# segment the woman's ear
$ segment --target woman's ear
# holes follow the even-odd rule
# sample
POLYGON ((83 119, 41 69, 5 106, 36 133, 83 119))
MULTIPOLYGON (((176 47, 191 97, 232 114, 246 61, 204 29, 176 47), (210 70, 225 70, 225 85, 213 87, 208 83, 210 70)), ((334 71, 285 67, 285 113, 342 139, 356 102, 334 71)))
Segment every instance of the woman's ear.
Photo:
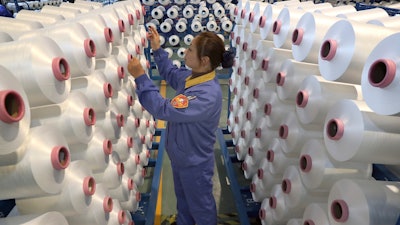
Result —
POLYGON ((201 65, 204 66, 210 66, 210 58, 207 56, 203 56, 201 59, 201 65))

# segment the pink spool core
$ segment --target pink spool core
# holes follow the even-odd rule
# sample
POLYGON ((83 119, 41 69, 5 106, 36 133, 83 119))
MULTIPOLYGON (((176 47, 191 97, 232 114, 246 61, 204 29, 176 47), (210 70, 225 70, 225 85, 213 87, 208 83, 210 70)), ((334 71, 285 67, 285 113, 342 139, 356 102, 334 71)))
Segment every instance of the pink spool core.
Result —
POLYGON ((117 126, 119 127, 123 127, 124 125, 124 116, 122 114, 118 114, 116 117, 117 122, 117 126))
POLYGON ((257 170, 257 176, 259 179, 263 179, 264 171, 264 170, 260 168, 260 169, 257 170))
POLYGON ((105 213, 110 213, 112 211, 113 207, 113 201, 111 197, 107 196, 103 199, 103 209, 105 213))
POLYGON ((236 37, 236 44, 239 45, 241 41, 240 36, 236 37))
MULTIPOLYGON (((140 10, 136 9, 135 13, 137 21, 138 20, 142 19, 141 18, 141 15, 140 10)), ((142 9, 142 13, 145 14, 145 10, 142 9)))
POLYGON ((70 68, 68 63, 65 59, 60 57, 57 57, 52 60, 52 69, 54 77, 59 81, 64 81, 69 79, 70 77, 70 68))
POLYGON ((145 136, 141 136, 140 139, 142 144, 145 144, 146 140, 145 141, 145 136))
MULTIPOLYGON (((142 6, 142 12, 143 16, 146 15, 146 10, 144 6, 142 6)), ((140 16, 139 14, 139 18, 140 20, 140 16)), ((139 13, 140 15, 140 10, 139 13)))
POLYGON ((132 95, 128 95, 127 98, 127 103, 129 107, 133 106, 133 96, 132 95))
POLYGON ((252 114, 251 112, 246 112, 246 118, 247 120, 251 120, 252 114))
POLYGON ((133 56, 130 52, 127 56, 128 61, 132 60, 133 58, 133 56))
POLYGON ((333 59, 336 53, 337 49, 337 43, 335 40, 329 39, 330 40, 326 40, 321 46, 320 54, 322 59, 325 60, 329 61, 333 59))
POLYGON ((267 20, 265 16, 261 16, 259 20, 259 27, 262 28, 265 26, 266 20, 267 20))
POLYGON ((127 146, 128 148, 132 148, 133 146, 133 137, 128 137, 127 140, 127 146))
POLYGON ((270 59, 266 58, 262 60, 261 64, 261 68, 265 71, 267 71, 269 66, 269 60, 270 59))
POLYGON ((326 127, 326 131, 328 138, 330 138, 332 140, 338 140, 342 138, 344 133, 344 125, 342 120, 334 118, 334 119, 329 120, 326 127))
POLYGON ((379 59, 372 64, 369 69, 368 75, 368 79, 370 84, 375 87, 384 88, 391 84, 393 81, 396 75, 396 64, 393 60, 385 59, 379 59))
POLYGON ((276 82, 278 86, 283 86, 285 82, 286 74, 285 72, 278 72, 276 79, 276 82))
POLYGON ((301 171, 305 172, 306 173, 310 172, 312 168, 312 159, 310 155, 306 154, 301 156, 300 155, 299 164, 301 171))
POLYGON ((136 201, 139 202, 141 201, 141 196, 140 192, 136 192, 136 201))
POLYGON ((95 180, 92 176, 88 176, 83 179, 83 191, 86 196, 91 196, 95 193, 96 189, 96 184, 95 180))
POLYGON ((123 67, 122 66, 118 66, 117 70, 117 74, 119 79, 123 79, 125 76, 125 72, 123 67))
POLYGON ((234 15, 237 16, 238 15, 238 11, 239 11, 238 7, 235 7, 234 11, 234 15))
POLYGON ((238 75, 242 75, 242 67, 238 67, 237 72, 238 75))
POLYGON ((96 55, 96 47, 94 41, 91 39, 89 38, 84 40, 84 50, 87 56, 90 57, 95 57, 96 55))
POLYGON ((242 165, 242 170, 245 171, 246 171, 248 167, 246 162, 243 162, 242 165))
POLYGON ((256 128, 255 133, 256 138, 260 138, 262 133, 262 132, 261 128, 256 128))
POLYGON ((133 179, 129 178, 128 177, 127 184, 128 190, 133 190, 134 188, 134 183, 133 179))
POLYGON ((274 160, 274 154, 275 154, 273 150, 269 149, 271 150, 268 150, 266 154, 266 159, 267 157, 268 162, 273 162, 274 160))
POLYGON ((347 221, 349 216, 349 209, 347 204, 344 200, 338 199, 339 200, 334 200, 331 204, 330 210, 332 215, 333 219, 338 222, 343 223, 347 221))
POLYGON ((277 205, 277 200, 275 196, 271 196, 269 199, 269 206, 273 209, 275 209, 277 205))
POLYGON ((83 116, 85 125, 87 126, 91 126, 95 125, 96 121, 96 115, 94 110, 92 109, 94 108, 85 108, 83 112, 83 116))
POLYGON ((111 140, 107 139, 106 138, 103 142, 103 151, 105 155, 110 155, 112 152, 112 144, 111 140))
POLYGON ((248 154, 249 156, 253 156, 254 152, 254 151, 253 147, 249 147, 248 150, 248 154))
POLYGON ((273 27, 272 28, 273 34, 278 34, 280 33, 281 25, 282 27, 282 22, 280 20, 276 20, 273 24, 273 27))
POLYGON ((51 156, 51 162, 54 169, 59 170, 66 169, 68 166, 70 162, 70 153, 68 149, 64 146, 54 146, 51 152, 50 158, 51 156))
POLYGON ((304 34, 304 30, 301 28, 297 28, 293 31, 292 38, 292 44, 295 45, 300 45, 302 41, 304 34))
POLYGON ((253 91, 253 97, 256 99, 260 98, 259 97, 259 91, 260 93, 259 88, 255 88, 253 91))
POLYGON ((240 106, 244 106, 244 102, 245 102, 242 96, 239 100, 239 104, 240 106))
POLYGON ((272 105, 270 103, 266 103, 264 107, 264 114, 268 116, 271 114, 272 110, 272 105))
POLYGON ((112 43, 114 41, 114 37, 112 31, 109 27, 105 27, 104 30, 104 36, 107 43, 112 43))
POLYGON ((259 217, 262 221, 263 220, 266 218, 266 213, 264 209, 260 209, 259 212, 259 217))
POLYGON ((235 146, 235 152, 238 153, 240 152, 240 147, 239 146, 235 146))
POLYGON ((134 25, 134 17, 130 12, 128 15, 128 20, 130 25, 134 25))
POLYGON ((233 40, 235 36, 234 32, 231 32, 230 36, 232 40, 233 40))
POLYGON ((257 57, 257 50, 252 50, 251 53, 251 59, 255 60, 257 57))
POLYGON ((135 159, 135 163, 138 164, 140 163, 140 156, 138 155, 136 155, 135 159))
POLYGON ((282 183, 281 184, 282 191, 287 194, 289 194, 291 191, 291 181, 288 179, 283 179, 282 183))
POLYGON ((146 45, 146 40, 143 36, 141 39, 141 43, 143 47, 146 45))
POLYGON ((119 31, 121 32, 125 32, 126 28, 125 30, 125 25, 122 19, 119 19, 118 22, 119 31))
POLYGON ((139 45, 136 45, 135 47, 135 51, 138 56, 141 52, 141 49, 139 45))
POLYGON ((256 191, 256 187, 255 183, 252 182, 250 185, 250 192, 254 193, 256 191))
POLYGON ((244 19, 246 15, 246 10, 244 9, 242 9, 241 16, 242 19, 244 19))
POLYGON ((150 63, 147 59, 146 61, 146 65, 147 69, 150 69, 150 63))
POLYGON ((288 136, 289 129, 287 125, 285 124, 283 125, 281 125, 279 129, 279 137, 283 139, 286 139, 288 136))
POLYGON ((255 16, 254 12, 250 12, 249 14, 249 18, 248 19, 250 23, 251 21, 251 24, 254 20, 255 16))
POLYGON ((120 210, 118 213, 118 221, 121 225, 124 224, 124 223, 126 219, 126 214, 124 210, 120 210))
POLYGON ((107 82, 106 81, 103 85, 103 92, 105 97, 107 98, 111 98, 113 95, 113 89, 111 84, 107 82))
POLYGON ((250 82, 250 77, 248 76, 246 76, 244 80, 245 85, 248 86, 250 82))
POLYGON ((309 99, 309 95, 308 91, 304 90, 300 90, 297 94, 296 98, 296 102, 297 106, 301 108, 305 108, 307 104, 309 99))
POLYGON ((147 173, 147 169, 145 168, 143 168, 142 172, 142 176, 145 177, 147 173))
POLYGON ((246 42, 244 42, 242 48, 243 51, 247 51, 248 47, 248 43, 246 42))
POLYGON ((140 120, 141 119, 137 118, 135 120, 135 125, 136 127, 140 127, 140 120))
POLYGON ((13 90, 2 90, 4 91, 0 91, 0 120, 6 123, 13 123, 22 120, 25 114, 25 106, 24 101, 20 94, 17 92, 13 90))
POLYGON ((124 164, 120 162, 118 163, 117 164, 117 173, 120 177, 121 176, 124 174, 124 164))
POLYGON ((303 224, 304 225, 315 225, 314 221, 309 219, 307 220, 305 220, 303 224))

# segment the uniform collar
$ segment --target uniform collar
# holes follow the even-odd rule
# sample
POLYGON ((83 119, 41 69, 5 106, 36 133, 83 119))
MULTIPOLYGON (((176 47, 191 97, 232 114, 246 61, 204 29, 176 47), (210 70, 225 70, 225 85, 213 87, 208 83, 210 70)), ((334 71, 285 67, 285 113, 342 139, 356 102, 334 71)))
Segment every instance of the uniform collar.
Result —
POLYGON ((191 79, 192 76, 187 77, 186 80, 185 85, 185 89, 201 83, 203 83, 214 79, 216 74, 214 69, 214 71, 211 72, 200 76, 195 78, 191 79))

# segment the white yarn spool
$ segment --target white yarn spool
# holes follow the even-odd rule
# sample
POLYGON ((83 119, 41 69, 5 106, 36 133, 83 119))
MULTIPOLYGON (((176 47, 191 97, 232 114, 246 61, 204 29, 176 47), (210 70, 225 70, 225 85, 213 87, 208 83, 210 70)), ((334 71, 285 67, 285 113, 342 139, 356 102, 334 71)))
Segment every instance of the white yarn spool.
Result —
POLYGON ((268 145, 274 138, 278 137, 278 133, 277 130, 268 126, 268 121, 263 117, 260 121, 255 127, 255 139, 257 139, 253 141, 259 141, 261 146, 268 146, 268 145))
POLYGON ((297 166, 292 165, 287 167, 282 177, 281 189, 283 193, 286 205, 289 210, 300 210, 302 216, 306 206, 311 203, 324 203, 328 201, 328 191, 318 190, 308 190, 304 185, 301 179, 299 170, 297 166))
MULTIPOLYGON (((302 219, 292 218, 293 219, 289 219, 286 225, 304 225, 302 219)), ((327 225, 329 225, 328 223, 327 225)))
POLYGON ((125 89, 122 89, 119 91, 113 96, 111 104, 113 104, 120 114, 121 114, 126 118, 129 116, 131 107, 132 107, 133 103, 133 96, 128 93, 125 89))
POLYGON ((108 189, 112 189, 116 188, 120 185, 122 180, 122 176, 124 173, 124 165, 120 160, 118 155, 116 152, 112 152, 110 160, 107 166, 104 171, 98 173, 94 173, 93 175, 96 181, 96 182, 101 183, 108 189))
POLYGON ((93 136, 94 130, 94 126, 96 123, 96 115, 94 109, 89 106, 88 100, 84 94, 79 92, 72 92, 67 100, 60 104, 49 105, 35 108, 31 108, 32 124, 31 126, 39 126, 46 124, 53 126, 61 131, 70 145, 75 144, 87 144, 93 136))
POLYGON ((217 31, 218 27, 218 25, 215 19, 213 18, 214 19, 210 19, 212 18, 210 14, 210 17, 207 23, 206 22, 206 26, 207 30, 213 32, 217 31))
POLYGON ((317 126, 317 128, 300 124, 295 113, 296 112, 290 112, 287 116, 282 122, 281 126, 279 128, 279 135, 283 151, 284 151, 287 156, 298 156, 302 147, 306 141, 312 138, 322 138, 323 134, 317 126))
POLYGON ((272 31, 273 25, 276 20, 280 14, 280 13, 283 8, 282 6, 269 4, 265 8, 260 16, 258 24, 259 28, 259 31, 262 39, 265 40, 273 41, 273 39, 274 35, 272 31))
POLYGON ((131 153, 129 157, 124 163, 124 171, 127 176, 131 178, 133 178, 136 173, 141 165, 140 164, 140 157, 136 150, 134 150, 129 153, 131 153))
POLYGON ((166 11, 165 7, 162 5, 160 5, 152 9, 151 13, 151 17, 158 20, 162 19, 164 16, 164 14, 166 11))
POLYGON ((332 225, 344 224, 364 224, 368 225, 377 224, 395 224, 399 216, 399 207, 400 201, 398 193, 399 187, 400 189, 398 182, 367 180, 355 180, 343 179, 334 184, 329 194, 328 207, 329 213, 327 214, 332 225))
MULTIPOLYGON (((260 162, 259 168, 258 168, 256 177, 261 180, 262 184, 266 191, 265 196, 269 196, 271 194, 269 193, 272 187, 277 184, 280 184, 282 180, 282 174, 272 174, 269 168, 270 166, 270 161, 266 158, 268 157, 264 157, 260 162)), ((251 189, 252 189, 251 185, 250 188, 251 189)), ((255 179, 257 178, 252 178, 255 179)))
MULTIPOLYGON (((87 6, 87 5, 91 6, 95 9, 97 9, 103 7, 103 3, 99 2, 88 1, 84 0, 75 0, 74 3, 75 4, 81 5, 83 6, 87 6)), ((110 5, 106 5, 106 7, 110 7, 110 5)))
POLYGON ((145 53, 143 52, 144 48, 141 45, 141 39, 138 34, 133 36, 130 36, 124 37, 123 45, 126 47, 128 53, 129 52, 133 57, 137 57, 139 55, 145 53))
POLYGON ((177 23, 176 22, 175 28, 177 32, 182 33, 186 31, 187 29, 187 20, 184 18, 180 18, 177 23))
POLYGON ((399 77, 397 73, 397 52, 393 50, 393 45, 399 43, 400 37, 398 33, 396 33, 385 38, 375 47, 368 57, 364 66, 362 73, 361 86, 365 101, 372 110, 378 114, 385 115, 398 115, 400 111, 400 105, 393 101, 399 88, 397 82, 399 77))
POLYGON ((398 153, 397 148, 399 140, 399 122, 398 117, 381 115, 376 114, 368 107, 364 101, 359 101, 343 99, 332 106, 326 117, 323 133, 326 147, 331 156, 338 161, 346 161, 350 160, 358 162, 375 163, 394 164, 398 163, 397 157, 398 153))
POLYGON ((343 18, 348 20, 362 22, 364 23, 372 19, 385 18, 389 17, 388 13, 384 9, 377 7, 378 8, 373 8, 359 11, 346 13, 343 13, 336 15, 336 17, 343 18))
POLYGON ((278 48, 291 49, 292 42, 291 41, 291 36, 288 34, 292 34, 293 31, 301 16, 303 16, 306 11, 304 9, 292 8, 283 8, 280 12, 277 18, 273 23, 272 29, 274 45, 278 48))
POLYGON ((114 105, 110 105, 110 109, 103 115, 98 115, 96 118, 97 122, 96 123, 96 128, 103 129, 105 137, 111 140, 117 139, 121 136, 122 127, 124 127, 125 119, 123 115, 118 112, 114 105))
POLYGON ((41 13, 57 15, 62 15, 66 20, 71 19, 72 19, 82 12, 78 9, 66 8, 61 8, 57 6, 47 5, 46 5, 42 7, 40 11, 41 13))
POLYGON ((183 8, 182 15, 183 13, 183 17, 188 19, 193 18, 194 14, 194 9, 193 5, 187 5, 183 8))
POLYGON ((273 129, 278 129, 282 123, 285 118, 291 113, 294 112, 294 106, 290 104, 279 99, 276 93, 277 92, 273 92, 268 98, 267 96, 267 100, 264 106, 265 121, 268 127, 272 128, 273 129))
POLYGON ((167 17, 171 19, 176 19, 178 17, 179 13, 178 11, 180 10, 178 6, 177 5, 173 5, 167 9, 166 14, 167 12, 167 17))
POLYGON ((81 151, 76 151, 71 154, 72 161, 77 160, 83 160, 87 162, 87 164, 94 173, 99 173, 104 171, 108 164, 110 159, 110 155, 113 150, 113 145, 111 141, 104 136, 104 132, 100 129, 96 129, 92 139, 91 139, 86 148, 81 151))
POLYGON ((264 83, 276 83, 276 76, 278 73, 282 63, 284 60, 292 58, 292 54, 291 50, 284 49, 278 48, 270 48, 266 54, 265 58, 260 59, 260 61, 253 63, 253 67, 254 67, 260 66, 257 68, 263 72, 263 76, 264 83))
POLYGON ((130 193, 133 189, 135 185, 132 179, 125 175, 125 174, 122 176, 122 180, 121 183, 118 187, 111 189, 108 190, 109 193, 112 198, 121 202, 123 201, 127 201, 129 199, 130 193))
POLYGON ((284 223, 285 225, 289 219, 294 217, 294 218, 302 216, 303 212, 303 208, 290 208, 289 204, 291 204, 285 200, 285 194, 282 190, 281 185, 277 184, 272 187, 269 199, 269 202, 273 219, 278 222, 284 223))
POLYGON ((274 47, 274 45, 272 41, 262 40, 262 39, 257 41, 256 46, 251 52, 252 65, 254 69, 259 70, 263 69, 262 68, 261 65, 262 61, 267 55, 267 54, 269 51, 269 49, 274 47))
POLYGON ((120 45, 122 44, 125 33, 126 27, 129 24, 125 24, 123 20, 119 18, 118 14, 116 13, 115 9, 106 7, 105 7, 98 9, 94 10, 89 13, 83 13, 78 15, 76 19, 79 19, 83 17, 91 17, 95 15, 98 15, 102 17, 106 23, 107 27, 109 27, 112 31, 113 36, 114 38, 113 42, 113 46, 120 45))
POLYGON ((263 13, 268 5, 269 5, 269 3, 263 2, 256 2, 251 12, 249 12, 249 16, 248 17, 250 29, 252 33, 260 33, 260 26, 259 28, 260 22, 260 18, 263 13))
POLYGON ((8 33, 1 31, 0 34, 0 43, 9 42, 13 41, 13 38, 8 33))
POLYGON ((180 60, 174 60, 173 59, 172 64, 178 68, 182 67, 182 64, 180 60))
POLYGON ((245 156, 247 155, 248 149, 250 146, 250 141, 240 137, 240 131, 239 129, 237 133, 233 132, 231 134, 234 140, 235 139, 237 140, 234 142, 235 146, 235 151, 237 159, 242 160, 244 160, 245 156))
POLYGON ((169 18, 167 19, 166 19, 160 24, 160 28, 161 32, 166 33, 170 32, 172 29, 173 20, 169 18))
POLYGON ((151 6, 154 5, 155 1, 156 0, 142 0, 142 3, 147 6, 151 6))
POLYGON ((82 213, 87 212, 91 201, 91 196, 95 193, 96 187, 96 182, 93 177, 90 169, 83 160, 78 160, 70 163, 69 167, 65 169, 65 176, 61 193, 54 195, 26 198, 20 199, 16 199, 16 205, 20 214, 34 214, 43 213, 54 210, 60 212, 65 216, 70 216, 82 213))
POLYGON ((138 20, 133 14, 135 12, 131 12, 131 10, 127 8, 127 4, 123 2, 117 1, 117 2, 105 6, 105 8, 113 8, 118 16, 118 18, 122 20, 125 26, 124 35, 124 37, 129 36, 139 27, 137 19, 138 20))
POLYGON ((33 31, 21 36, 19 39, 24 40, 43 35, 50 38, 56 42, 59 47, 64 51, 65 57, 68 62, 70 66, 70 72, 72 77, 75 77, 88 75, 94 71, 95 66, 96 46, 94 42, 90 37, 84 26, 78 23, 65 23, 61 24, 58 24, 54 26, 49 26, 43 29, 33 31))
MULTIPOLYGON (((252 199, 256 202, 262 202, 263 200, 264 199, 269 196, 269 191, 270 189, 264 185, 262 180, 260 179, 259 179, 257 175, 255 175, 252 177, 252 181, 250 184, 250 190, 252 197, 252 199)), ((278 181, 277 183, 279 183, 278 181)))
POLYGON ((196 19, 194 19, 193 21, 192 19, 191 27, 190 25, 192 31, 195 32, 200 32, 203 28, 203 26, 200 20, 196 19))
MULTIPOLYGON (((261 203, 261 205, 259 211, 259 219, 261 220, 261 224, 265 225, 269 225, 276 224, 276 221, 274 221, 271 209, 269 202, 269 198, 264 198, 261 203)), ((281 224, 283 225, 285 224, 283 223, 281 224)), ((278 223, 279 225, 280 225, 280 223, 278 223)))
MULTIPOLYGON (((139 203, 141 200, 141 194, 139 190, 137 188, 135 184, 134 187, 130 192, 130 193, 129 197, 127 201, 120 201, 121 208, 130 212, 136 212, 139 208, 139 203)), ((130 215, 130 213, 127 213, 127 215, 130 215)))
POLYGON ((292 34, 292 44, 291 48, 292 50, 293 58, 298 61, 302 61, 312 63, 318 63, 318 55, 320 46, 323 38, 326 33, 332 24, 340 20, 340 18, 335 17, 331 16, 327 16, 321 13, 316 13, 306 12, 299 20, 292 34))
POLYGON ((182 47, 180 47, 179 49, 178 47, 177 54, 178 57, 183 59, 185 55, 186 48, 182 47))
MULTIPOLYGON (((260 39, 261 41, 260 34, 254 33, 253 33, 249 35, 251 36, 247 36, 246 40, 243 41, 242 48, 244 59, 247 60, 252 59, 253 55, 252 57, 253 52, 256 48, 259 43, 260 39)), ((247 35, 245 34, 244 34, 243 37, 247 35)))
POLYGON ((288 59, 283 61, 280 68, 278 73, 276 75, 276 80, 277 86, 276 88, 279 99, 286 100, 292 102, 296 99, 296 97, 299 86, 304 79, 311 75, 319 75, 319 68, 317 64, 301 62, 295 61, 297 60, 288 59))
POLYGON ((45 27, 51 25, 53 25, 66 19, 61 15, 56 15, 48 13, 41 12, 37 12, 32 10, 28 10, 22 9, 24 10, 20 10, 16 15, 15 18, 21 20, 29 20, 36 21, 40 23, 45 27))
POLYGON ((222 16, 220 20, 221 23, 220 26, 221 27, 223 31, 227 32, 231 32, 233 28, 233 24, 231 20, 227 17, 226 16, 222 16))
POLYGON ((88 104, 92 106, 96 113, 103 113, 107 111, 111 102, 111 98, 114 93, 113 88, 109 82, 107 82, 106 78, 103 72, 98 69, 88 76, 75 78, 71 79, 72 88, 71 92, 77 91, 82 93, 86 96, 88 100, 88 104))
POLYGON ((221 18, 226 15, 225 10, 225 8, 218 2, 216 2, 212 4, 213 14, 214 15, 218 18, 221 18))
POLYGON ((179 44, 178 43, 180 42, 180 39, 178 35, 171 35, 168 39, 168 41, 171 46, 175 46, 179 44))
POLYGON ((387 28, 392 28, 396 29, 400 27, 400 21, 398 17, 396 16, 392 16, 388 17, 375 19, 372 19, 366 22, 369 24, 372 24, 380 26, 389 27, 387 28))
POLYGON ((126 47, 127 46, 121 45, 117 46, 113 46, 111 54, 115 56, 119 64, 120 65, 124 66, 124 71, 128 71, 127 68, 128 62, 132 59, 133 55, 130 53, 128 51, 126 47))
POLYGON ((4 224, 4 225, 8 224, 19 225, 38 225, 42 224, 55 225, 67 225, 69 224, 64 215, 63 216, 60 212, 54 211, 50 211, 39 215, 35 214, 31 215, 25 215, 9 216, 2 218, 0 218, 0 224, 4 224))
POLYGON ((0 53, 5 57, 2 57, 0 64, 13 73, 22 85, 25 92, 30 94, 27 95, 29 103, 31 107, 55 103, 59 103, 63 101, 68 97, 71 83, 69 79, 70 75, 70 68, 68 63, 65 59, 62 51, 52 39, 40 36, 27 40, 16 41, 8 43, 0 44, 0 53), (35 71, 36 76, 32 76, 32 71, 35 71), (22 62, 24 62, 24 66, 20 66, 22 62), (12 55, 8 54, 13 51, 12 55), (41 56, 47 56, 44 58, 41 56))
POLYGON ((246 155, 242 164, 242 170, 243 168, 245 178, 248 179, 252 178, 257 172, 259 165, 261 161, 265 156, 266 152, 265 154, 266 149, 265 148, 261 148, 261 146, 256 146, 257 144, 256 142, 254 146, 253 145, 252 140, 249 146, 247 155, 246 155))
POLYGON ((8 199, 30 197, 43 195, 60 193, 63 187, 63 181, 65 174, 65 170, 68 166, 70 162, 70 153, 68 149, 68 145, 64 137, 58 129, 54 129, 50 126, 43 125, 38 127, 32 127, 26 141, 24 157, 15 165, 5 166, 0 167, 0 177, 2 181, 0 184, 0 199, 8 199))
POLYGON ((295 157, 290 157, 286 156, 283 150, 279 140, 278 138, 275 138, 268 144, 266 154, 266 158, 269 163, 268 164, 268 169, 270 173, 276 176, 279 176, 283 174, 287 166, 292 165, 297 165, 299 160, 295 157))
MULTIPOLYGON (((30 104, 29 106, 28 98, 21 84, 13 74, 8 70, 1 66, 0 67, 1 80, 0 85, 0 127, 3 132, 0 136, 0 158, 5 158, 5 155, 11 154, 17 151, 17 150, 24 142, 25 137, 28 135, 30 127, 31 119, 30 104)), ((13 163, 17 162, 9 159, 4 162, 13 163)), ((4 165, 3 161, 0 165, 4 165)))
POLYGON ((130 177, 134 180, 134 183, 138 186, 139 186, 143 185, 144 181, 144 176, 145 178, 147 171, 146 173, 146 168, 145 168, 141 165, 139 164, 137 168, 137 170, 133 176, 134 177, 130 177))
POLYGON ((89 5, 83 5, 75 4, 68 2, 63 2, 58 6, 62 8, 66 8, 79 9, 82 13, 86 13, 95 11, 93 6, 89 5))
POLYGON ((129 157, 131 150, 134 144, 134 141, 133 136, 128 135, 125 131, 122 131, 119 139, 112 141, 113 151, 117 153, 121 161, 121 162, 125 162, 129 157))
POLYGON ((98 70, 103 73, 106 78, 107 82, 109 82, 115 92, 121 90, 123 79, 125 76, 125 72, 124 67, 121 66, 117 60, 116 56, 111 56, 106 58, 96 59, 96 65, 95 70, 98 70))
POLYGON ((43 28, 42 24, 36 21, 18 20, 14 18, 4 17, 0 17, 0 28, 2 32, 5 32, 10 35, 13 39, 13 40, 17 40, 20 35, 24 34, 29 31, 32 31, 38 29, 43 28))
POLYGON ((207 9, 206 5, 200 5, 199 9, 198 7, 198 12, 197 15, 201 16, 199 17, 204 19, 209 17, 210 16, 210 12, 208 8, 207 9))
POLYGON ((174 3, 178 5, 182 5, 186 4, 186 0, 174 0, 174 3))
POLYGON ((170 0, 158 0, 158 1, 161 5, 166 6, 170 4, 170 0))
POLYGON ((329 225, 331 224, 328 218, 328 207, 326 203, 311 203, 305 208, 302 221, 303 222, 299 224, 308 225, 318 224, 321 225, 329 225))
POLYGON ((331 158, 328 153, 324 144, 323 140, 315 139, 311 139, 305 143, 301 150, 299 161, 300 174, 304 185, 311 190, 329 190, 336 181, 343 178, 356 179, 370 179, 372 175, 372 165, 370 164, 353 162, 339 162, 331 158))
POLYGON ((386 28, 364 23, 347 20, 340 20, 332 25, 327 32, 320 47, 320 54, 318 59, 318 63, 321 75, 327 80, 331 80, 356 84, 360 84, 362 70, 368 56, 377 44, 384 39, 395 32, 393 29, 386 28), (367 45, 361 44, 366 37, 369 44, 367 45))
POLYGON ((235 20, 235 24, 239 25, 243 25, 243 19, 241 15, 242 15, 242 10, 243 10, 245 6, 247 1, 250 1, 248 0, 238 0, 235 8, 233 12, 235 20))
POLYGON ((326 115, 333 104, 342 99, 349 99, 360 100, 362 99, 361 86, 344 83, 327 81, 323 77, 312 75, 305 78, 299 86, 296 98, 296 113, 300 122, 304 124, 310 124, 323 127, 326 115))
POLYGON ((108 225, 119 225, 126 224, 127 220, 127 215, 126 211, 122 209, 119 201, 113 201, 113 208, 111 212, 109 214, 109 218, 108 225))
POLYGON ((338 5, 336 6, 331 8, 323 9, 317 9, 313 11, 316 13, 320 13, 327 16, 336 16, 339 14, 343 14, 352 13, 357 11, 355 7, 352 5, 338 5))

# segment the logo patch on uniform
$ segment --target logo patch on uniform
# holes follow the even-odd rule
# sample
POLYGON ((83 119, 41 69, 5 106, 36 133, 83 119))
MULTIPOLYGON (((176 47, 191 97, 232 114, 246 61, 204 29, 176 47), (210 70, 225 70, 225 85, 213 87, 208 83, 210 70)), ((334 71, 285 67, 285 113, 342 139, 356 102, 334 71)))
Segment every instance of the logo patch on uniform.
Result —
POLYGON ((176 96, 171 100, 171 105, 175 108, 187 108, 189 103, 189 98, 186 96, 182 94, 180 94, 176 96))

